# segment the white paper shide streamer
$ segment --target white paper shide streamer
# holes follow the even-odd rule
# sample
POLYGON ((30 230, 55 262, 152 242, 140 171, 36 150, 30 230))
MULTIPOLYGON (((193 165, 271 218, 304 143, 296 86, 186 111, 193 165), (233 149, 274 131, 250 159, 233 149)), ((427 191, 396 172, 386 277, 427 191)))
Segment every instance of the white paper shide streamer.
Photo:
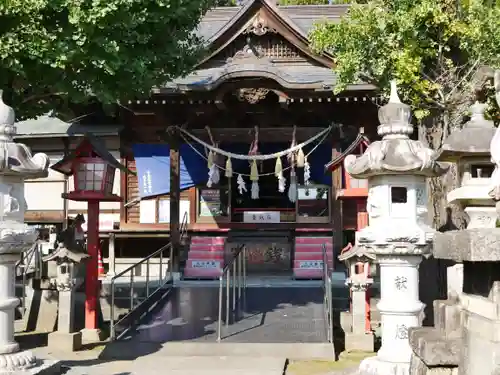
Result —
POLYGON ((238 174, 237 181, 237 186, 238 190, 241 195, 245 192, 247 192, 247 190, 245 182, 242 175, 240 174, 238 174))
POLYGON ((304 185, 309 185, 310 183, 311 172, 310 169, 310 165, 308 162, 307 157, 305 157, 304 162, 304 177, 303 175, 304 181, 304 185))

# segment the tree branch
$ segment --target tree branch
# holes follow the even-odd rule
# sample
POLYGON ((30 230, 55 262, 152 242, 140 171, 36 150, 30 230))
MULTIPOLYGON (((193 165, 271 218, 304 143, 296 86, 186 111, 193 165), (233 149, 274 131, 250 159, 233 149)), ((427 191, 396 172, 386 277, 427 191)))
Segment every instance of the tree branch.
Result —
POLYGON ((55 93, 50 93, 38 95, 32 95, 28 97, 21 102, 21 104, 25 104, 35 100, 39 100, 51 97, 58 96, 62 96, 68 94, 64 92, 57 92, 55 93))
POLYGON ((471 74, 472 74, 476 67, 479 63, 479 57, 473 64, 468 71, 459 81, 450 91, 446 96, 446 100, 448 100, 451 96, 461 85, 466 79, 468 79, 471 74))

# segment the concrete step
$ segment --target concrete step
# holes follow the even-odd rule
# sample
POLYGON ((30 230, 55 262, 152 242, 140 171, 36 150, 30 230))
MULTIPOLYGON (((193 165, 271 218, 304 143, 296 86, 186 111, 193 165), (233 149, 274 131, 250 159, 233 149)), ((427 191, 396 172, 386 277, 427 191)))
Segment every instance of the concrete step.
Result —
POLYGON ((213 375, 254 375, 257 373, 260 375, 282 375, 286 364, 286 358, 262 357, 255 358, 247 357, 211 357, 207 356, 199 357, 188 356, 170 357, 161 357, 154 352, 148 356, 139 358, 133 362, 125 361, 118 362, 96 361, 92 361, 94 365, 88 366, 71 366, 69 371, 64 373, 67 375, 81 375, 85 374, 100 375, 118 374, 119 373, 134 375, 161 375, 165 374, 184 375, 198 375, 202 374, 213 375))
MULTIPOLYGON (((251 359, 266 358, 315 359, 334 360, 334 349, 332 344, 327 343, 224 343, 210 342, 212 343, 192 342, 169 342, 161 344, 150 342, 141 342, 133 340, 125 340, 109 343, 101 354, 100 358, 106 360, 134 360, 146 356, 153 355, 156 357, 185 357, 187 356, 200 358, 205 357, 231 357, 251 359)), ((256 359, 255 363, 259 363, 256 359)))

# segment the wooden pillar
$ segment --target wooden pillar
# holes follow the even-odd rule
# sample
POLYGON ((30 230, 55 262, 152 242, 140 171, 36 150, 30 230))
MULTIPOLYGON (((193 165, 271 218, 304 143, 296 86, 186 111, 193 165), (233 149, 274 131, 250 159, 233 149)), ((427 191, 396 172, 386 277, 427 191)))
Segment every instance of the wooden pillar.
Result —
POLYGON ((170 237, 173 250, 173 257, 175 258, 170 260, 173 272, 179 272, 180 234, 180 159, 178 130, 172 127, 169 132, 170 162, 170 237))
MULTIPOLYGON (((337 194, 342 188, 342 180, 343 166, 335 169, 332 173, 332 187, 331 208, 333 224, 333 269, 336 270, 337 256, 340 255, 343 245, 343 234, 342 211, 342 204, 341 200, 337 199, 337 194)), ((332 147, 332 159, 336 158, 340 153, 340 146, 338 143, 334 143, 332 147)))
POLYGON ((109 234, 108 255, 108 263, 109 267, 108 271, 107 276, 115 276, 115 269, 116 271, 115 262, 116 257, 115 254, 115 233, 111 233, 109 234))
MULTIPOLYGON (((357 231, 358 231, 368 226, 368 214, 366 211, 366 199, 362 198, 357 200, 357 231)), ((371 329, 371 305, 370 303, 371 299, 370 290, 368 287, 365 292, 365 331, 370 333, 371 329)), ((368 278, 370 275, 370 262, 364 262, 361 270, 368 278)))
MULTIPOLYGON (((68 226, 69 199, 63 199, 63 219, 62 230, 66 230, 68 226)), ((64 152, 63 157, 64 157, 68 156, 70 147, 70 142, 68 137, 63 137, 62 140, 64 148, 64 152)), ((65 175, 64 176, 64 180, 63 193, 66 194, 69 192, 69 176, 65 175)))
POLYGON ((85 330, 98 330, 98 301, 99 291, 98 268, 99 238, 99 201, 89 201, 88 203, 87 218, 87 250, 90 257, 86 264, 85 291, 86 295, 85 304, 85 330))

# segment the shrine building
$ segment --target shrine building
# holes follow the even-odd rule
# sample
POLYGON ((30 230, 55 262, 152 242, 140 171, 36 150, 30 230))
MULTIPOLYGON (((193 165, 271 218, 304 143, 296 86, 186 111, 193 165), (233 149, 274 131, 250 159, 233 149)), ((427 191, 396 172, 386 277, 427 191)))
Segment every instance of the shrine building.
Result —
MULTIPOLYGON (((240 244, 246 244, 248 255, 248 272, 285 275, 297 278, 316 278, 321 268, 321 244, 332 249, 334 262, 341 249, 354 239, 355 230, 366 225, 367 181, 350 179, 343 170, 343 158, 349 154, 361 154, 368 143, 377 137, 377 94, 374 87, 360 82, 335 95, 333 91, 336 84, 333 56, 316 54, 311 50, 307 36, 314 23, 324 19, 335 21, 345 14, 348 5, 278 6, 266 0, 249 0, 243 6, 216 8, 207 12, 197 31, 209 44, 209 52, 191 74, 154 88, 150 99, 128 101, 121 110, 121 122, 113 138, 122 163, 137 175, 120 173, 116 186, 124 201, 107 214, 116 214, 116 224, 103 230, 103 238, 112 243, 114 255, 104 251, 105 260, 117 272, 171 240, 176 250, 175 267, 184 271, 184 277, 201 278, 213 275, 214 259, 198 254, 206 249, 213 253, 215 247, 225 254, 240 244)), ((44 210, 40 210, 36 220, 43 220, 44 210)))

